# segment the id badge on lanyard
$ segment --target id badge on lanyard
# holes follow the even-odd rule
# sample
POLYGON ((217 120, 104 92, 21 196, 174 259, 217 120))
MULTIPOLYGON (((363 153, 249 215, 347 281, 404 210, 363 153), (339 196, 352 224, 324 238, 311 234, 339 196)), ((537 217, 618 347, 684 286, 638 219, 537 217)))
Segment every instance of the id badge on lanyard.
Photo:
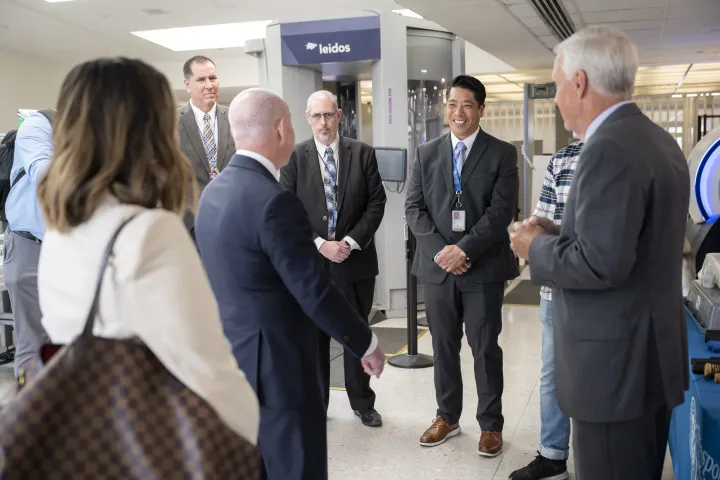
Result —
POLYGON ((452 232, 464 232, 466 228, 466 212, 462 208, 461 197, 462 193, 461 186, 461 178, 456 165, 453 161, 453 177, 455 189, 454 209, 452 211, 452 232))

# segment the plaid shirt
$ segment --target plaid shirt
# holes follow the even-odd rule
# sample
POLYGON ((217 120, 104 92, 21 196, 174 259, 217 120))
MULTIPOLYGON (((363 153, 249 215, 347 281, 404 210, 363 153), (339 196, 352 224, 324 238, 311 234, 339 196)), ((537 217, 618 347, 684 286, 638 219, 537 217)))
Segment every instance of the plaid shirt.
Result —
MULTIPOLYGON (((551 159, 548 166, 538 202, 533 215, 551 219, 557 226, 561 225, 565 206, 578 160, 583 144, 582 142, 575 142, 559 150, 551 159)), ((547 284, 541 287, 541 297, 546 300, 551 300, 552 286, 547 284)))

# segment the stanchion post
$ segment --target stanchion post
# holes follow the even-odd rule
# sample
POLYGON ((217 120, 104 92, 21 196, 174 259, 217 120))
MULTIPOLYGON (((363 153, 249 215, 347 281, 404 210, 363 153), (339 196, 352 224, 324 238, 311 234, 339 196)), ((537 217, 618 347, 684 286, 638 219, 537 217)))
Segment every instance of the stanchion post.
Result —
POLYGON ((417 279, 412 273, 412 263, 414 256, 414 250, 415 236, 408 230, 406 245, 406 252, 407 299, 408 349, 407 351, 408 355, 417 355, 418 348, 417 343, 417 279))
POLYGON ((415 252, 415 242, 417 241, 407 225, 405 230, 406 238, 406 267, 407 283, 406 287, 407 307, 407 321, 408 349, 406 354, 397 355, 392 357, 388 360, 389 364, 399 368, 425 368, 433 366, 433 358, 427 355, 418 353, 417 336, 417 279, 412 273, 412 264, 415 252))

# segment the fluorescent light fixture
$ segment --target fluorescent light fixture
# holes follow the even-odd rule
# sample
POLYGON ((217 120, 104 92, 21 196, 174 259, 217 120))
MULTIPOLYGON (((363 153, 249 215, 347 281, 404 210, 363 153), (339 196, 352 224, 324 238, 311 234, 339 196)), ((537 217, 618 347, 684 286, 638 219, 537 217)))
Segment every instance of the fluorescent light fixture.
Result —
POLYGON ((399 9, 397 10, 393 10, 393 13, 396 13, 405 16, 414 18, 423 19, 423 17, 409 9, 399 9))
POLYGON ((186 27, 144 31, 129 32, 134 35, 174 51, 185 51, 211 49, 241 47, 245 45, 246 40, 261 38, 266 38, 266 27, 273 21, 260 21, 186 27))
POLYGON ((674 94, 673 93, 672 98, 681 98, 684 96, 681 94, 674 94))
POLYGON ((57 3, 66 2, 75 1, 73 0, 44 0, 48 3, 57 3))
POLYGON ((709 94, 712 96, 720 96, 720 92, 715 92, 713 93, 709 94))
POLYGON ((687 93, 687 97, 696 97, 699 95, 692 93, 688 94, 687 93))

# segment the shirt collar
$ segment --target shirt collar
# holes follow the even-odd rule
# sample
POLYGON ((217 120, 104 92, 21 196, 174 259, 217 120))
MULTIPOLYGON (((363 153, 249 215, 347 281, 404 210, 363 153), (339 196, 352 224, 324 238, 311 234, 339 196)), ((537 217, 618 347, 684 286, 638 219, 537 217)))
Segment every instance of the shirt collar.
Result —
POLYGON ((633 102, 631 101, 624 101, 611 106, 596 117, 587 128, 583 141, 587 142, 589 139, 609 116, 622 106, 633 102))
POLYGON ((268 170, 272 174, 275 179, 279 181, 280 174, 278 170, 271 161, 262 155, 248 150, 239 149, 236 150, 236 154, 252 158, 258 162, 268 170))
MULTIPOLYGON (((466 138, 467 139, 462 140, 466 148, 466 155, 471 149, 479 133, 480 129, 478 126, 478 129, 471 135, 466 138)), ((453 152, 457 145, 461 140, 459 139, 451 132, 451 137, 453 152)))
MULTIPOLYGON (((199 124, 203 124, 205 112, 196 107, 191 100, 190 104, 194 114, 195 119, 199 124)), ((213 121, 215 120, 217 107, 217 103, 216 102, 208 113, 213 121)))
POLYGON ((330 145, 326 145, 319 141, 318 139, 314 137, 314 141, 316 146, 316 148, 319 154, 324 157, 327 146, 331 146, 330 147, 334 153, 334 155, 337 162, 337 153, 339 142, 340 137, 338 133, 335 139, 330 145))

